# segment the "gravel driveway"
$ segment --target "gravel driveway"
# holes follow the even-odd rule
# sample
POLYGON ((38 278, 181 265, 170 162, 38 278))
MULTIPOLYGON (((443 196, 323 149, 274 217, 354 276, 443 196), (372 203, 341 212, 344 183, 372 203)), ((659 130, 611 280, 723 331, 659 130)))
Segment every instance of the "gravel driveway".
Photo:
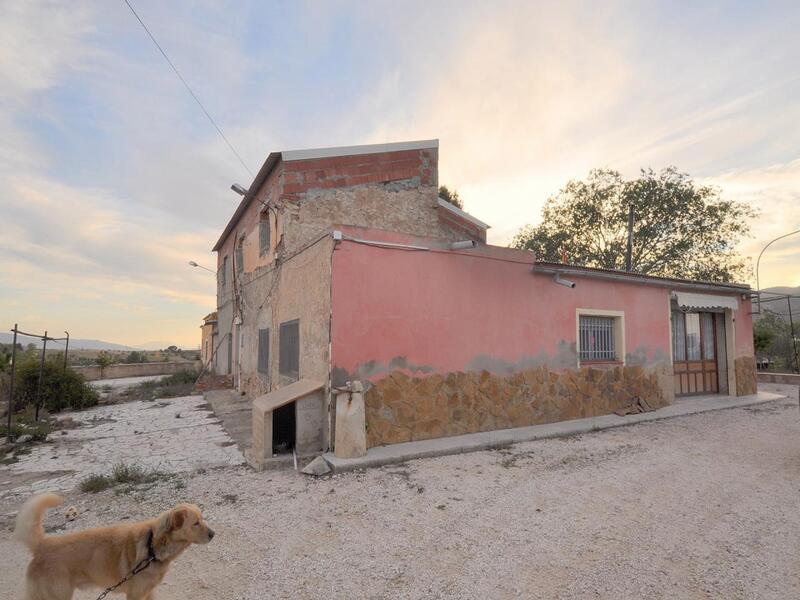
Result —
MULTIPOLYGON (((210 545, 190 549, 172 568, 158 595, 159 599, 364 598, 800 598, 800 412, 795 399, 638 425, 578 437, 531 442, 500 450, 416 461, 408 464, 314 480, 288 472, 255 474, 242 467, 223 467, 159 482, 153 487, 117 496, 112 490, 94 496, 71 492, 67 502, 80 508, 80 517, 66 529, 150 516, 185 498, 200 504, 218 535, 210 545)), ((26 554, 10 540, 8 516, 0 532, 0 598, 19 598, 26 554)), ((64 528, 63 510, 56 510, 48 520, 49 527, 64 528)), ((0 515, 10 515, 17 507, 0 500, 0 515)), ((97 597, 83 591, 78 600, 97 597)))

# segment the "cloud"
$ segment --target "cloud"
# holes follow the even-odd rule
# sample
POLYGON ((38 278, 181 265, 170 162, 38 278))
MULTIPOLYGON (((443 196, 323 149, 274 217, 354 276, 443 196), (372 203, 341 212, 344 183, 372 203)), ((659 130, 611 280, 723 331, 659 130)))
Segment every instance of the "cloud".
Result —
MULTIPOLYGON (((440 180, 459 189, 469 211, 492 225, 491 241, 506 244, 521 225, 538 220, 541 204, 570 178, 584 177, 590 168, 608 166, 632 176, 640 167, 673 164, 765 208, 749 252, 796 216, 797 160, 800 80, 788 77, 796 61, 798 15, 767 9, 736 21, 724 6, 677 14, 662 6, 560 4, 451 2, 406 3, 401 11, 391 2, 302 4, 203 2, 186 5, 138 0, 135 7, 254 172, 271 150, 440 137, 440 180)), ((184 346, 196 344, 198 320, 215 306, 213 275, 185 265, 189 259, 214 268, 210 249, 240 199, 227 189, 233 181, 247 185, 250 179, 122 3, 11 2, 0 7, 0 199, 5 219, 1 241, 0 304, 3 313, 40 327, 66 327, 76 335, 134 344, 167 337, 184 346)), ((791 279, 791 245, 772 248, 764 278, 784 283, 791 279)))
MULTIPOLYGON (((725 198, 744 202, 760 210, 760 215, 753 225, 753 237, 742 245, 742 251, 752 259, 754 267, 759 253, 771 240, 795 230, 800 230, 800 158, 789 162, 760 168, 731 171, 703 181, 721 187, 725 198)), ((761 287, 784 286, 800 286, 800 233, 779 241, 769 247, 763 255, 759 271, 759 279, 761 287)))

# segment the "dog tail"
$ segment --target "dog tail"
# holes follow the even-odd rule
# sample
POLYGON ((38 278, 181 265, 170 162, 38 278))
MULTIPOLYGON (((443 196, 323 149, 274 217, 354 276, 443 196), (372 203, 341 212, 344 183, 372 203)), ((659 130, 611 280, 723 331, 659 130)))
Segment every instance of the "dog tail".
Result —
POLYGON ((23 542, 31 551, 35 551, 44 536, 44 532, 42 524, 44 513, 47 509, 58 506, 64 502, 63 498, 53 493, 45 493, 33 497, 25 503, 17 515, 14 536, 17 540, 23 542))

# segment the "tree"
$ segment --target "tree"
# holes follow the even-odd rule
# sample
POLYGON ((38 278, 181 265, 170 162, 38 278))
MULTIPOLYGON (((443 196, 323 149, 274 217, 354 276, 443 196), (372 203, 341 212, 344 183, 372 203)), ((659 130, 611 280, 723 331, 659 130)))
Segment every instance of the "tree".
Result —
POLYGON ((758 355, 769 359, 770 369, 796 372, 797 368, 795 353, 790 325, 780 314, 765 308, 754 322, 753 331, 755 348, 758 355))
POLYGON ((131 364, 134 363, 142 363, 146 362, 146 356, 141 352, 135 350, 130 352, 123 362, 131 364))
POLYGON ((748 274, 747 263, 735 250, 738 242, 749 235, 749 222, 757 213, 744 203, 722 199, 717 188, 698 185, 673 166, 656 173, 652 169, 642 170, 637 179, 625 180, 614 170, 592 170, 585 181, 571 181, 543 205, 541 225, 523 227, 513 239, 512 246, 533 251, 539 261, 561 262, 565 254, 567 262, 578 265, 624 270, 629 207, 633 207, 634 217, 631 271, 652 275, 721 282, 745 279, 748 274))
POLYGON ((100 367, 101 375, 101 379, 104 375, 104 372, 107 367, 111 365, 113 361, 111 357, 105 351, 101 351, 95 360, 96 364, 100 367))
POLYGON ((439 187, 439 197, 448 202, 452 204, 458 208, 464 210, 463 202, 460 197, 456 190, 450 190, 447 186, 443 185, 439 187))

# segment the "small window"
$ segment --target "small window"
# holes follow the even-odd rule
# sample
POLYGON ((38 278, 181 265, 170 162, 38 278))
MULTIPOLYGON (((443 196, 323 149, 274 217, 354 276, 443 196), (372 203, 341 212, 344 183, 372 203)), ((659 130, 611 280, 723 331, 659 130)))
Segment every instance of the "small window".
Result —
POLYGON ((270 249, 270 238, 271 234, 270 229, 270 221, 267 213, 264 213, 259 224, 259 253, 262 257, 268 253, 270 249))
POLYGON ((243 251, 243 242, 239 242, 236 248, 235 260, 236 262, 236 272, 240 275, 243 271, 244 264, 243 251))
POLYGON ((223 257, 222 265, 219 272, 219 279, 221 287, 226 285, 226 276, 228 261, 228 257, 227 255, 223 257))
POLYGON ((579 360, 584 361, 596 361, 617 360, 615 341, 615 317, 610 317, 581 315, 579 323, 580 345, 579 360))
POLYGON ((269 329, 259 329, 258 336, 258 363, 257 368, 259 373, 267 375, 269 374, 269 329))
POLYGON ((294 320, 280 324, 279 347, 279 370, 280 374, 296 380, 299 376, 299 320, 294 320))

